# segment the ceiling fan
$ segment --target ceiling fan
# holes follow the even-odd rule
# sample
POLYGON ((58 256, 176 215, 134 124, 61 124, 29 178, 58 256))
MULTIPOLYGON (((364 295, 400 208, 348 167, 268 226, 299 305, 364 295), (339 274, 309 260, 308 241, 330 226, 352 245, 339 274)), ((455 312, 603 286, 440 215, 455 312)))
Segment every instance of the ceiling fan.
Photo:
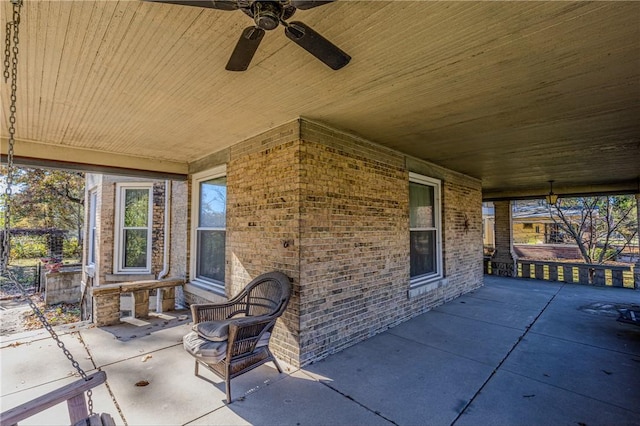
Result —
POLYGON ((273 30, 281 24, 285 27, 285 35, 290 39, 335 71, 347 65, 352 58, 343 51, 307 25, 298 21, 286 22, 293 16, 297 9, 306 10, 332 2, 335 0, 145 0, 147 1, 201 7, 229 11, 240 10, 255 20, 255 25, 244 29, 226 66, 228 71, 246 71, 266 31, 273 30))

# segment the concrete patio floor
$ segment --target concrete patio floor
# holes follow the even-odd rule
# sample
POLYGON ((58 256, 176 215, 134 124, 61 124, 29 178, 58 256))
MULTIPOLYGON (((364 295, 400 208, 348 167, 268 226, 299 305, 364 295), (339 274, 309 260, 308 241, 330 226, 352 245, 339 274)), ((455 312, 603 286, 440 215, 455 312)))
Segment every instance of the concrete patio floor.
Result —
MULTIPOLYGON (((234 403, 226 405, 223 381, 203 369, 199 378, 193 375, 193 359, 182 350, 181 338, 190 328, 188 311, 157 315, 148 321, 103 328, 80 326, 58 332, 69 350, 88 373, 97 368, 107 372, 107 384, 93 389, 95 411, 112 413, 118 424, 141 425, 246 425, 599 425, 640 425, 640 327, 616 321, 616 305, 640 304, 640 292, 626 289, 602 288, 485 276, 485 286, 361 343, 302 369, 288 368, 280 375, 270 363, 231 381, 234 403), (148 386, 135 386, 141 380, 149 381, 148 386)), ((6 410, 77 379, 68 360, 47 334, 30 332, 1 338, 1 411, 6 410)), ((69 421, 65 405, 56 406, 20 424, 64 424, 69 421)))

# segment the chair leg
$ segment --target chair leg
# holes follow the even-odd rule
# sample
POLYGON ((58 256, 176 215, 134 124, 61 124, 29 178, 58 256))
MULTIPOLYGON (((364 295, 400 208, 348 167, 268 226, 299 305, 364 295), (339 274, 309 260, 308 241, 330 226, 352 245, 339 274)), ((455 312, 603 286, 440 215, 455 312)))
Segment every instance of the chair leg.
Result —
POLYGON ((195 364, 194 373, 197 377, 199 370, 199 368, 198 361, 196 360, 195 359, 195 364))
POLYGON ((283 373, 283 371, 278 362, 276 358, 271 351, 270 351, 268 347, 267 349, 269 356, 273 362, 277 369, 279 373, 283 373))
POLYGON ((225 380, 226 388, 227 404, 231 404, 232 403, 231 392, 231 365, 227 362, 225 362, 225 380))
POLYGON ((283 373, 283 371, 278 362, 276 358, 274 357, 272 357, 273 362, 277 369, 279 373, 283 373))

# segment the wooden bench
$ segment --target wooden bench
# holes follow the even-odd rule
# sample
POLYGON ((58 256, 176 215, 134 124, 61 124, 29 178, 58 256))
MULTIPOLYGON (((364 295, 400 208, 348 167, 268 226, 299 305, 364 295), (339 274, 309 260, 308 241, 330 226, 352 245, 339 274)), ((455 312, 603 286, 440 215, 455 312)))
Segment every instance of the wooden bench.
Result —
POLYGON ((91 288, 91 294, 93 298, 93 322, 99 326, 113 325, 120 323, 120 295, 123 293, 133 293, 134 301, 134 317, 139 318, 146 318, 149 314, 149 291, 158 289, 158 297, 161 302, 157 304, 160 312, 173 310, 175 305, 175 287, 184 285, 185 279, 164 279, 159 280, 138 281, 109 284, 91 288))

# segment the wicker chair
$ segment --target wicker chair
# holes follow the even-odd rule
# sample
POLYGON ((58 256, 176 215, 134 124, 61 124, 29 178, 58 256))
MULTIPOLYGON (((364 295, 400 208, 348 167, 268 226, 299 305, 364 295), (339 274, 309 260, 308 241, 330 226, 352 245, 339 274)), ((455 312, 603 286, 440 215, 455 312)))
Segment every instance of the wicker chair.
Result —
POLYGON ((193 331, 184 337, 184 347, 195 359, 195 375, 198 376, 198 366, 202 365, 226 381, 227 403, 231 403, 231 379, 236 377, 270 361, 274 363, 278 371, 282 374, 282 369, 268 347, 269 339, 277 319, 283 314, 289 302, 291 290, 289 277, 279 272, 271 272, 259 276, 250 282, 241 292, 226 303, 212 304, 192 304, 191 309, 194 323, 193 331))

